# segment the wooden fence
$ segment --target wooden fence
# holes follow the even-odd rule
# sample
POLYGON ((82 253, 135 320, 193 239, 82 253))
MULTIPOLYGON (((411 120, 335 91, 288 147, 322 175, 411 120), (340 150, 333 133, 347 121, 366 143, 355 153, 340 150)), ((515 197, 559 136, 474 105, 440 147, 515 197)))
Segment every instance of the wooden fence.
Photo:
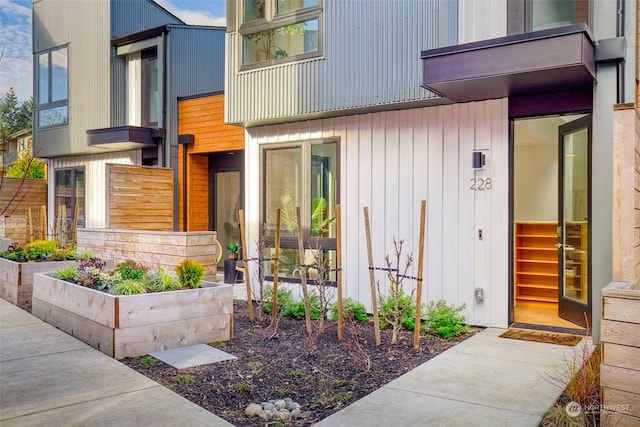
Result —
POLYGON ((154 167, 108 164, 106 168, 107 183, 106 208, 106 228, 113 229, 143 230, 152 231, 173 231, 173 170, 154 167))
POLYGON ((45 238, 47 232, 46 228, 47 220, 41 216, 46 216, 46 210, 41 208, 47 205, 47 184, 45 179, 27 179, 0 177, 0 237, 5 237, 14 242, 22 244, 34 239, 45 238))

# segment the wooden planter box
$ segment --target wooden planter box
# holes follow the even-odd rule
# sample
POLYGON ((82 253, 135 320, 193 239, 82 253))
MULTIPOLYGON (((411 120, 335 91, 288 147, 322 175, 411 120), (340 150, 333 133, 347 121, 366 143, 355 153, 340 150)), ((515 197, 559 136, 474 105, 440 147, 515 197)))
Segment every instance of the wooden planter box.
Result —
POLYGON ((30 309, 32 304, 32 290, 33 278, 35 273, 46 273, 54 271, 75 263, 75 260, 42 262, 27 263, 23 262, 17 262, 0 258, 0 297, 22 308, 30 309))
POLYGON ((603 300, 603 319, 601 325, 602 357, 601 372, 601 385, 602 403, 605 409, 601 415, 601 426, 640 426, 640 289, 634 289, 632 282, 612 282, 602 290, 603 300))
POLYGON ((35 274, 33 288, 33 315, 66 332, 108 355, 117 359, 141 356, 150 352, 218 341, 226 341, 232 339, 233 305, 233 288, 229 285, 220 285, 204 282, 202 288, 176 291, 123 296, 116 296, 53 278, 43 274, 35 274))

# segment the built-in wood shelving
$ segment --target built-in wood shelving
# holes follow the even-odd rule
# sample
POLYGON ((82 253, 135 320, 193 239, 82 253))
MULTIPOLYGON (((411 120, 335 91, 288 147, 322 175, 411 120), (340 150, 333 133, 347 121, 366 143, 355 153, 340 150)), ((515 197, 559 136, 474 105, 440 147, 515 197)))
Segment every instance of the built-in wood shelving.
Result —
POLYGON ((515 226, 515 255, 514 259, 515 289, 515 299, 524 301, 558 302, 558 251, 557 222, 518 222, 515 226))

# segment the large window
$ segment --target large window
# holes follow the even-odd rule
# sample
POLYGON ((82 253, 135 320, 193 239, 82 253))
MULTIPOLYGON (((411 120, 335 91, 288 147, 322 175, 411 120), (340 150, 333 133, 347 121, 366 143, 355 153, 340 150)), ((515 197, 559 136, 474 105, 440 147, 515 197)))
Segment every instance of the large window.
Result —
POLYGON ((83 167, 78 168, 73 168, 57 169, 55 172, 55 204, 57 215, 62 215, 61 221, 63 228, 61 232, 66 233, 70 230, 75 218, 76 205, 78 210, 77 222, 77 226, 82 229, 85 225, 85 172, 83 167))
POLYGON ((316 56, 321 54, 320 38, 321 16, 320 0, 244 0, 243 24, 240 29, 242 36, 242 66, 262 66, 282 62, 298 60, 316 56))
MULTIPOLYGON (((336 235, 335 206, 338 202, 338 142, 305 142, 297 144, 263 149, 263 180, 265 189, 263 200, 263 217, 267 246, 273 245, 276 227, 277 209, 281 211, 280 231, 281 237, 280 276, 295 278, 302 259, 305 265, 311 266, 317 263, 317 251, 322 251, 323 257, 331 263, 335 262, 336 235), (301 258, 298 250, 296 209, 300 207, 301 227, 304 242, 305 252, 301 258)), ((316 265, 309 270, 317 272, 321 269, 316 265)), ((330 277, 335 275, 332 271, 330 277)))
POLYGON ((508 34, 512 35, 581 23, 589 24, 590 18, 590 0, 511 0, 507 3, 508 7, 508 34))
POLYGON ((68 124, 69 119, 68 110, 68 50, 66 46, 60 48, 52 49, 38 54, 37 83, 37 95, 38 127, 45 127, 68 124))
POLYGON ((130 125, 146 127, 157 127, 159 123, 160 107, 160 90, 159 79, 160 81, 157 48, 158 47, 154 46, 143 50, 139 50, 127 55, 128 79, 127 85, 128 101, 128 113, 130 125))

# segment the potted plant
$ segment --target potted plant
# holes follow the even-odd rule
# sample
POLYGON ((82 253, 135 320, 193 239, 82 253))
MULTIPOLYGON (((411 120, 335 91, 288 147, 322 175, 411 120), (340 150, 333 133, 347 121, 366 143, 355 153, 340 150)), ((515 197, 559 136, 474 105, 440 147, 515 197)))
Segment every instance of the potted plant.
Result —
POLYGON ((113 270, 105 269, 105 263, 98 258, 89 258, 51 273, 34 275, 32 313, 41 319, 115 358, 134 357, 160 350, 231 339, 233 312, 233 294, 231 286, 216 284, 202 281, 204 266, 187 258, 172 271, 160 266, 148 267, 131 260, 118 263, 113 270))
POLYGON ((240 247, 238 243, 232 242, 230 242, 227 246, 227 248, 230 252, 228 258, 230 260, 238 260, 239 256, 239 251, 240 247))
POLYGON ((35 273, 49 272, 75 262, 76 252, 74 246, 60 246, 53 240, 38 240, 24 245, 12 244, 4 251, 0 253, 0 297, 27 310, 31 307, 33 277, 35 273))

